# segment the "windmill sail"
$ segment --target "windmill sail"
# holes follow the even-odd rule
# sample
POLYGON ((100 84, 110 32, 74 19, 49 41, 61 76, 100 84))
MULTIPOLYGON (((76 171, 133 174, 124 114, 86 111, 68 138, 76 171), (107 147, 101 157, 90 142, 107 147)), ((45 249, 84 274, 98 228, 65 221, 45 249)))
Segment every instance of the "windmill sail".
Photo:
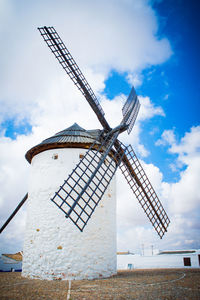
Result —
POLYGON ((163 207, 146 174, 137 158, 135 153, 130 144, 126 149, 126 156, 121 165, 120 164, 120 168, 129 185, 139 202, 150 221, 160 237, 161 239, 167 230, 168 224, 169 226, 170 221, 163 207), (128 165, 131 164, 131 167, 128 165), (132 172, 130 171, 132 168, 132 172))
POLYGON ((120 147, 118 147, 118 151, 112 151, 111 149, 117 137, 118 133, 117 133, 112 137, 107 137, 100 145, 96 140, 92 145, 85 155, 73 171, 54 196, 52 200, 73 222, 82 232, 83 230, 105 192, 119 165, 120 164, 124 154, 120 151, 120 147))
POLYGON ((140 108, 140 104, 134 88, 133 86, 131 90, 131 91, 122 109, 123 117, 123 118, 122 122, 127 124, 128 126, 128 127, 127 131, 129 135, 133 127, 138 114, 140 108))
POLYGON ((28 198, 28 193, 26 193, 26 194, 17 206, 15 210, 14 210, 10 216, 3 225, 0 229, 0 233, 2 233, 2 232, 7 226, 19 210, 28 198))
POLYGON ((96 114, 99 120, 103 127, 109 130, 110 128, 104 117, 104 112, 98 100, 89 84, 76 63, 69 51, 54 28, 55 27, 49 27, 43 26, 45 27, 38 28, 44 40, 61 65, 65 71, 69 76, 74 83, 85 97, 92 108, 96 114))

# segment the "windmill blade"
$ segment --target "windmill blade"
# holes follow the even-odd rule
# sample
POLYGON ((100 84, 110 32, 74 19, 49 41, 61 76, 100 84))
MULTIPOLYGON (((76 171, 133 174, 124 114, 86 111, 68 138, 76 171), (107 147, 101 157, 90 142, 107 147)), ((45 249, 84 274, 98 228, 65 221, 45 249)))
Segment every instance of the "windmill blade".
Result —
POLYGON ((128 125, 128 128, 127 131, 129 135, 130 133, 131 132, 136 120, 140 107, 140 104, 138 98, 137 98, 136 102, 133 108, 127 121, 128 125))
POLYGON ((121 147, 120 145, 116 151, 112 151, 111 149, 119 133, 115 133, 110 139, 110 135, 99 145, 96 140, 93 144, 71 174, 51 200, 65 213, 67 218, 69 217, 78 228, 82 231, 90 218, 99 202, 103 196, 123 157, 124 153, 121 152, 121 147))
POLYGON ((135 101, 136 101, 137 95, 135 90, 133 86, 131 90, 131 91, 122 109, 123 116, 125 116, 130 109, 130 108, 135 101))
POLYGON ((27 193, 20 202, 17 206, 16 208, 7 220, 0 229, 0 233, 2 233, 2 232, 13 218, 25 202, 26 201, 28 197, 28 193, 27 193))
POLYGON ((130 133, 136 120, 140 107, 139 99, 138 98, 135 91, 134 87, 132 87, 131 91, 122 109, 123 117, 122 123, 129 125, 127 131, 129 135, 130 133))
POLYGON ((97 116, 104 129, 108 131, 111 129, 109 125, 104 117, 104 113, 102 108, 92 89, 84 76, 70 53, 66 47, 58 34, 54 28, 55 27, 49 27, 43 26, 45 27, 38 28, 44 40, 63 68, 68 75, 85 97, 97 116))
POLYGON ((137 158, 135 153, 130 145, 125 149, 126 153, 120 166, 120 168, 128 183, 150 221, 160 237, 161 239, 166 232, 170 221, 164 209, 149 180, 138 159, 137 158))

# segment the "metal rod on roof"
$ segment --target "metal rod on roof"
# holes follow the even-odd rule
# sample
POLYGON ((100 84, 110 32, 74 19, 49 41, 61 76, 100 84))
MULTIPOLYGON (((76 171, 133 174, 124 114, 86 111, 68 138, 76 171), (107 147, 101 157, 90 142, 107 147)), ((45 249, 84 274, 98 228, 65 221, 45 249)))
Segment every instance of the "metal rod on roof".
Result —
POLYGON ((2 232, 12 219, 21 207, 25 202, 26 201, 28 197, 28 192, 21 201, 13 212, 1 228, 0 230, 0 234, 2 232))

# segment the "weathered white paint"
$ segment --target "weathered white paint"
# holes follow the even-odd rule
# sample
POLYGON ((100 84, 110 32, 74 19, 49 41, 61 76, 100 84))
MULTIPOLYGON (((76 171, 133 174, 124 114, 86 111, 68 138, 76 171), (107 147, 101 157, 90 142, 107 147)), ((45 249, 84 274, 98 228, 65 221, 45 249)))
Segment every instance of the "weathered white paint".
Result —
POLYGON ((66 219, 64 214, 50 199, 58 188, 68 176, 79 160, 80 153, 85 153, 86 149, 77 149, 63 148, 65 149, 46 150, 33 157, 31 165, 31 172, 29 188, 28 209, 24 246, 24 253, 22 271, 22 276, 27 277, 53 280, 57 278, 66 279, 91 279, 95 278, 108 277, 116 273, 116 203, 115 178, 113 178, 109 186, 83 232, 80 232, 76 226, 68 219, 66 219), (56 154, 58 155, 58 159, 54 159, 56 154))

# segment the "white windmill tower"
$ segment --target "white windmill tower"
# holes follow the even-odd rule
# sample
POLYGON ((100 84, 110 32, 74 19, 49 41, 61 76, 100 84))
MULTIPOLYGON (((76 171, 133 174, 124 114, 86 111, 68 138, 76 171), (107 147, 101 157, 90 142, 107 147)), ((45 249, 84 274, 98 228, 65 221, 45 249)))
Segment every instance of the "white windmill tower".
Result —
POLYGON ((119 126, 113 129, 109 125, 104 117, 104 113, 94 93, 66 47, 53 27, 43 27, 38 29, 46 43, 66 72, 84 96, 97 116, 104 130, 93 130, 87 131, 75 124, 69 128, 60 132, 44 141, 27 152, 26 157, 32 166, 29 191, 11 216, 3 226, 0 231, 1 232, 28 197, 29 200, 22 275, 37 278, 52 279, 56 278, 67 279, 81 279, 107 277, 116 273, 116 228, 115 211, 116 201, 115 180, 114 173, 119 166, 129 185, 161 239, 167 230, 170 221, 131 146, 125 146, 118 139, 118 135, 125 130, 130 133, 136 119, 140 105, 136 94, 133 88, 122 110, 123 118, 119 126))
MULTIPOLYGON (((22 276, 34 278, 51 279, 57 278, 68 279, 90 279, 110 276, 116 273, 116 213, 115 208, 116 204, 115 193, 115 178, 113 178, 106 191, 91 220, 83 232, 77 229, 68 217, 67 220, 60 209, 56 209, 55 206, 49 199, 53 197, 60 184, 72 171, 85 155, 88 149, 96 140, 99 136, 100 130, 86 131, 75 123, 69 128, 58 133, 54 136, 47 139, 27 152, 26 157, 31 164, 31 171, 27 220, 24 247, 22 276)), ((81 230, 88 216, 86 213, 91 214, 95 206, 96 197, 93 202, 92 200, 80 217, 77 226, 78 224, 81 230)), ((65 186, 59 192, 59 196, 54 202, 65 211, 69 210, 69 206, 60 198, 61 197, 65 198, 65 186)), ((80 213, 80 207, 84 207, 85 202, 80 199, 74 218, 77 218, 80 213)), ((71 197, 75 197, 75 192, 73 191, 71 197)), ((87 193, 91 192, 88 186, 87 193)), ((105 163, 110 162, 108 158, 105 163)), ((86 179, 87 175, 81 178, 86 179)), ((68 204, 72 203, 69 199, 68 204)))

